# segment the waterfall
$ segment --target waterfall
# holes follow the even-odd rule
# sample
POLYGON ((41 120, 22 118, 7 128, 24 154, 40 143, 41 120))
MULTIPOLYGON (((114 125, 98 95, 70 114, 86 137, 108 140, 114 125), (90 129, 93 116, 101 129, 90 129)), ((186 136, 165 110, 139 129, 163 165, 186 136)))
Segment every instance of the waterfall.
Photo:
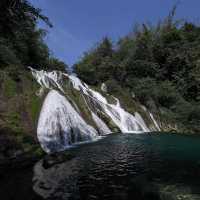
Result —
POLYGON ((38 123, 37 133, 38 139, 42 147, 45 151, 49 153, 49 152, 60 151, 66 149, 70 145, 77 142, 90 140, 94 139, 98 135, 96 130, 92 127, 88 125, 72 106, 65 97, 60 94, 56 90, 51 90, 48 94, 43 104, 38 123))
POLYGON ((117 125, 122 132, 127 133, 131 133, 148 132, 150 131, 142 118, 139 114, 140 113, 135 113, 135 115, 133 115, 127 112, 120 106, 120 101, 116 98, 115 98, 117 103, 115 104, 110 104, 104 96, 98 92, 93 90, 87 85, 82 83, 80 79, 79 78, 72 75, 71 75, 69 76, 68 76, 73 85, 75 89, 80 91, 84 94, 90 97, 94 102, 100 106, 102 111, 108 116, 110 117, 113 122, 117 125))
POLYGON ((63 76, 64 74, 62 72, 58 71, 47 72, 43 70, 39 71, 40 70, 36 70, 30 67, 29 67, 31 71, 33 76, 41 86, 42 88, 46 88, 50 89, 57 88, 64 93, 64 91, 61 85, 63 85, 62 79, 63 81, 63 76))
POLYGON ((142 106, 141 106, 144 111, 149 114, 150 118, 152 121, 156 129, 156 131, 161 131, 161 129, 158 123, 155 119, 153 114, 149 111, 148 110, 143 104, 142 106))
POLYGON ((92 115, 93 120, 95 123, 97 127, 99 132, 100 132, 101 135, 104 135, 112 133, 112 132, 104 122, 93 112, 84 96, 85 95, 82 95, 83 99, 84 99, 85 103, 90 111, 91 113, 91 117, 92 115))
POLYGON ((149 113, 150 117, 152 120, 154 124, 158 131, 162 131, 161 130, 159 126, 152 113, 150 111, 149 113))
MULTIPOLYGON (((40 95, 40 97, 46 87, 50 91, 46 97, 41 110, 38 122, 37 133, 38 139, 43 149, 47 152, 51 152, 64 150, 72 144, 82 141, 94 140, 99 135, 104 135, 112 132, 104 120, 100 118, 100 112, 107 119, 111 121, 124 133, 133 133, 150 132, 150 130, 141 116, 138 112, 132 113, 127 112, 121 105, 119 99, 113 96, 112 97, 117 102, 113 103, 109 103, 106 98, 99 92, 92 89, 86 84, 81 81, 78 77, 57 71, 47 72, 43 70, 40 71, 30 68, 33 76, 41 86, 40 95), (67 82, 70 82, 75 90, 79 91, 84 99, 83 104, 90 110, 91 118, 96 125, 98 132, 92 126, 88 125, 80 115, 81 111, 74 101, 68 95, 67 86, 67 82), (74 105, 70 105, 72 101, 74 105), (67 100, 70 99, 70 102, 67 100)), ((155 128, 155 129, 160 130, 159 126, 153 116, 149 111, 145 111, 150 117, 155 128)), ((105 92, 107 87, 103 83, 101 89, 105 92)))
POLYGON ((112 132, 108 127, 96 114, 92 112, 92 117, 98 128, 99 132, 103 135, 112 133, 112 132))

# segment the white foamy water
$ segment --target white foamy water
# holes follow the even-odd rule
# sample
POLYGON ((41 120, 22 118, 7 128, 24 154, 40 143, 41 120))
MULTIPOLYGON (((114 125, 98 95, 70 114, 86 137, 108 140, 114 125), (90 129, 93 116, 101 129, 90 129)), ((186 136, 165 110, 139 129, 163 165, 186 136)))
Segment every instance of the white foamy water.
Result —
MULTIPOLYGON (((58 151, 65 149, 72 144, 84 141, 95 140, 98 135, 103 135, 111 133, 111 131, 107 125, 96 113, 101 111, 106 116, 124 133, 132 133, 151 132, 140 114, 136 112, 132 114, 127 112, 120 104, 119 99, 113 97, 116 101, 116 103, 109 103, 105 97, 100 93, 92 89, 86 84, 81 81, 78 77, 57 71, 47 72, 42 70, 40 71, 30 68, 33 76, 41 86, 41 87, 51 89, 45 100, 39 117, 37 131, 38 138, 45 152, 58 151), (84 102, 91 112, 91 116, 98 129, 99 133, 91 126, 86 123, 80 115, 81 112, 78 108, 74 101, 72 106, 64 95, 68 95, 64 89, 66 82, 64 79, 70 80, 74 89, 78 90, 83 96, 86 102, 84 102), (62 96, 59 91, 63 94, 62 96)), ((160 130, 159 126, 152 114, 148 111, 146 111, 150 116, 156 129, 160 130)))
POLYGON ((40 115, 38 123, 37 134, 40 143, 43 149, 47 152, 61 151, 65 149, 72 144, 78 142, 82 141, 91 140, 96 137, 97 137, 98 133, 93 127, 89 126, 70 104, 67 99, 58 92, 52 89, 47 96, 44 102, 40 115))
POLYGON ((60 91, 64 92, 63 88, 62 87, 63 73, 59 71, 45 72, 47 71, 41 70, 41 71, 33 69, 34 68, 29 67, 31 70, 33 76, 41 86, 42 87, 50 89, 58 88, 60 91))
POLYGON ((135 113, 136 116, 133 115, 127 112, 120 106, 120 101, 116 98, 115 98, 117 102, 116 104, 109 104, 107 100, 103 95, 98 92, 91 89, 85 84, 82 83, 78 77, 70 76, 69 77, 74 87, 74 88, 82 92, 86 95, 90 96, 92 100, 102 108, 102 112, 103 110, 119 128, 122 132, 129 133, 147 132, 151 131, 149 130, 141 116, 137 113, 135 113))
POLYGON ((149 111, 148 110, 143 104, 142 106, 141 106, 143 110, 147 113, 149 113, 149 115, 156 129, 154 130, 158 131, 161 131, 161 129, 158 123, 155 119, 153 114, 149 111))
POLYGON ((112 132, 108 127, 96 114, 92 112, 92 117, 98 128, 99 132, 103 135, 112 133, 112 132))
POLYGON ((152 113, 150 111, 149 114, 154 124, 158 131, 161 131, 160 127, 154 117, 152 113))

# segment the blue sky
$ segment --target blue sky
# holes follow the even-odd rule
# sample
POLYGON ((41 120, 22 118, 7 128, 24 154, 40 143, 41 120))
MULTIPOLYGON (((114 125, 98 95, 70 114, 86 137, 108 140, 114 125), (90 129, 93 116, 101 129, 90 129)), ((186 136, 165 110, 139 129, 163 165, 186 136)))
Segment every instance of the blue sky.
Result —
MULTIPOLYGON (((168 15, 169 11, 178 0, 56 0, 29 0, 34 5, 42 9, 44 14, 49 17, 54 26, 51 30, 48 27, 48 34, 46 38, 46 42, 54 55, 65 62, 70 66, 80 59, 83 53, 94 46, 94 45, 105 36, 109 36, 114 41, 130 32, 134 24, 137 23, 149 22, 154 23, 168 15)), ((198 23, 200 22, 200 0, 181 0, 177 10, 177 17, 183 18, 198 23)), ((43 23, 39 23, 40 27, 47 28, 43 23)))

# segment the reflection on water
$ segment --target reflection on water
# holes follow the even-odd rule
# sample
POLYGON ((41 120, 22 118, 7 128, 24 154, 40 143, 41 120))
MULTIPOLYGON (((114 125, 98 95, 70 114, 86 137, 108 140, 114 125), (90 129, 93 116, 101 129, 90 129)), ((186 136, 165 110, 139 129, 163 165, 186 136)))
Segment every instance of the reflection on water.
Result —
POLYGON ((44 159, 37 163, 34 168, 33 187, 35 192, 45 199, 59 200, 94 199, 104 200, 109 199, 117 200, 134 199, 142 200, 143 199, 164 199, 168 200, 173 199, 200 199, 200 137, 194 136, 169 135, 165 134, 159 135, 153 134, 149 135, 145 134, 140 135, 128 134, 119 134, 117 135, 111 135, 101 140, 94 143, 82 145, 67 151, 65 154, 69 154, 74 155, 69 159, 63 159, 63 162, 56 162, 48 167, 44 167, 44 159))

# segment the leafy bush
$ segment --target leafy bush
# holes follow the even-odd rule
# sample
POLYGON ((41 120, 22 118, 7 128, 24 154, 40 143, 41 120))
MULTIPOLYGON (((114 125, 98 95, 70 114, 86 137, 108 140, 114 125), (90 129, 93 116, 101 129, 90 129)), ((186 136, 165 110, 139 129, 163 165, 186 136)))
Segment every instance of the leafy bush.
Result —
POLYGON ((106 80, 107 92, 111 94, 116 93, 121 91, 119 90, 123 89, 118 85, 117 81, 113 79, 109 79, 107 82, 106 80))
POLYGON ((4 68, 10 65, 14 65, 18 67, 19 70, 25 66, 32 66, 38 68, 50 67, 50 69, 62 69, 65 64, 61 62, 57 59, 51 57, 49 50, 43 39, 46 35, 46 31, 41 29, 37 29, 37 24, 38 20, 42 20, 48 25, 52 28, 52 25, 47 17, 43 15, 40 9, 34 7, 29 1, 25 0, 16 1, 10 0, 2 0, 0 3, 0 67, 4 68))
POLYGON ((66 70, 68 67, 65 63, 55 58, 51 57, 50 57, 47 62, 46 67, 47 70, 53 70, 66 71, 66 70))
POLYGON ((5 40, 1 38, 0 39, 0 68, 4 68, 9 65, 18 65, 20 64, 20 60, 17 57, 14 50, 13 49, 9 44, 7 44, 6 40, 5 40))
POLYGON ((115 92, 121 88, 135 93, 137 98, 144 104, 148 104, 151 100, 159 107, 166 111, 164 115, 170 115, 171 118, 175 119, 184 126, 193 127, 198 127, 199 121, 199 110, 200 94, 200 26, 186 21, 175 19, 175 15, 176 7, 174 7, 168 16, 161 22, 154 26, 144 24, 135 26, 134 30, 126 36, 120 39, 114 47, 108 39, 103 41, 92 50, 86 53, 84 57, 75 65, 75 73, 86 82, 93 85, 100 84, 106 82, 110 92, 115 92))
POLYGON ((112 57, 113 55, 113 50, 112 43, 108 38, 104 38, 97 46, 97 47, 90 51, 91 52, 86 53, 82 60, 76 64, 75 65, 74 67, 75 71, 82 80, 89 84, 96 85, 101 82, 103 82, 107 80, 113 76, 114 68, 112 57))

